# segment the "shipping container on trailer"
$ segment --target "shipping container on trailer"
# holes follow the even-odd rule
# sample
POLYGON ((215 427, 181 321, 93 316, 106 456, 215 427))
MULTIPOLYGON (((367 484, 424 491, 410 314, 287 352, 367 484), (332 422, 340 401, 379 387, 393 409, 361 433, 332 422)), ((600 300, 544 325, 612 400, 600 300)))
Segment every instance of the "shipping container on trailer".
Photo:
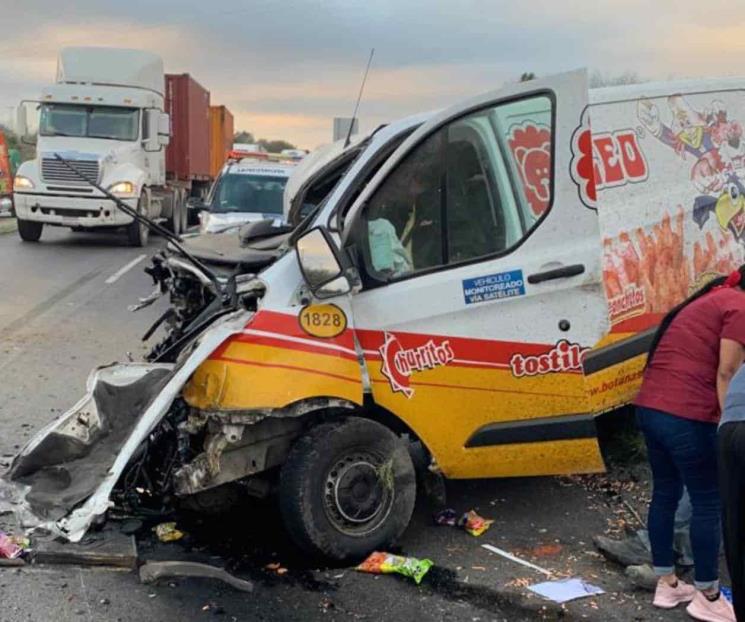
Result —
POLYGON ((232 113, 228 110, 226 106, 210 106, 210 177, 216 178, 226 161, 232 145, 234 132, 234 119, 232 113))
POLYGON ((166 172, 168 178, 181 181, 206 181, 210 179, 210 157, 209 153, 210 141, 210 93, 188 74, 166 74, 165 108, 171 119, 171 141, 166 150, 166 172))

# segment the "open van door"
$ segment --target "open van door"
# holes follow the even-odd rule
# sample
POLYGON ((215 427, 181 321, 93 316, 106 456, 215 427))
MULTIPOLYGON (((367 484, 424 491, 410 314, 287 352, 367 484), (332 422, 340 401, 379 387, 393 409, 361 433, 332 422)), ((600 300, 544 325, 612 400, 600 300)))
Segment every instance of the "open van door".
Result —
POLYGON ((353 314, 375 402, 403 420, 427 446, 445 475, 454 478, 531 475, 603 470, 603 465, 583 386, 582 357, 608 329, 606 303, 601 285, 599 228, 595 210, 581 200, 592 183, 592 155, 581 155, 591 136, 587 121, 581 126, 589 95, 584 70, 558 76, 513 85, 452 107, 429 120, 400 146, 368 185, 350 211, 342 240, 359 267, 363 287, 352 296, 353 314))

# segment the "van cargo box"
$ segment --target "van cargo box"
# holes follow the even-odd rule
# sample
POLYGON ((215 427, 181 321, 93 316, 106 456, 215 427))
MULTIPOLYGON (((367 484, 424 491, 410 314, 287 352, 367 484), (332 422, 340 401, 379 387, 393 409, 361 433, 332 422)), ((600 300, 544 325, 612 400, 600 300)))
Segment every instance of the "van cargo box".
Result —
POLYGON ((210 121, 209 116, 210 93, 188 74, 166 74, 165 110, 170 116, 172 137, 166 151, 166 171, 168 179, 185 181, 210 179, 210 159, 209 155, 210 133, 210 121))
POLYGON ((234 131, 234 121, 233 116, 225 106, 210 106, 210 173, 211 177, 216 178, 225 162, 232 147, 234 131))

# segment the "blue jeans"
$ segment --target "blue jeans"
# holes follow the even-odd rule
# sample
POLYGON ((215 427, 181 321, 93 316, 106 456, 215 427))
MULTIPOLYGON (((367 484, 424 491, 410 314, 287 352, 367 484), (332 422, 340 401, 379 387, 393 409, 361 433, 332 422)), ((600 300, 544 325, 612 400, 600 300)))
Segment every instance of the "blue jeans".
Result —
POLYGON ((673 533, 676 510, 685 485, 689 493, 692 506, 690 532, 694 563, 695 586, 699 589, 717 588, 718 584, 718 565, 721 534, 717 460, 717 425, 687 419, 652 409, 637 407, 637 420, 645 438, 653 479, 653 492, 648 522, 653 562, 657 575, 674 573, 673 533))

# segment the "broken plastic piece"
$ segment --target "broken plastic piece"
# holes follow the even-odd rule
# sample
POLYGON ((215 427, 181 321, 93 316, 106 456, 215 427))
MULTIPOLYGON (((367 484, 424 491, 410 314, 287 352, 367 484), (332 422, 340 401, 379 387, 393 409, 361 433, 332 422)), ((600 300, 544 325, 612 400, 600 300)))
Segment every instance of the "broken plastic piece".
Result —
POLYGON ((456 512, 453 508, 448 508, 436 513, 433 518, 435 523, 440 526, 456 526, 458 521, 458 517, 456 512))
POLYGON ((458 525, 471 535, 477 537, 486 532, 494 521, 486 519, 478 515, 475 511, 471 510, 463 515, 458 522, 458 525))
POLYGON ((175 522, 168 522, 157 525, 154 530, 158 538, 161 542, 171 542, 179 540, 185 535, 182 531, 178 530, 175 522))
POLYGON ((145 584, 152 583, 162 578, 173 577, 200 577, 217 579, 224 582, 238 590, 246 592, 253 592, 253 583, 238 578, 230 574, 223 569, 205 564, 192 562, 166 561, 164 562, 148 562, 141 566, 139 572, 141 582, 145 584))
POLYGON ((416 558, 399 556, 383 552, 374 552, 355 569, 359 571, 376 574, 382 574, 397 573, 414 579, 417 584, 421 582, 423 578, 434 564, 431 560, 427 559, 420 560, 416 558))

